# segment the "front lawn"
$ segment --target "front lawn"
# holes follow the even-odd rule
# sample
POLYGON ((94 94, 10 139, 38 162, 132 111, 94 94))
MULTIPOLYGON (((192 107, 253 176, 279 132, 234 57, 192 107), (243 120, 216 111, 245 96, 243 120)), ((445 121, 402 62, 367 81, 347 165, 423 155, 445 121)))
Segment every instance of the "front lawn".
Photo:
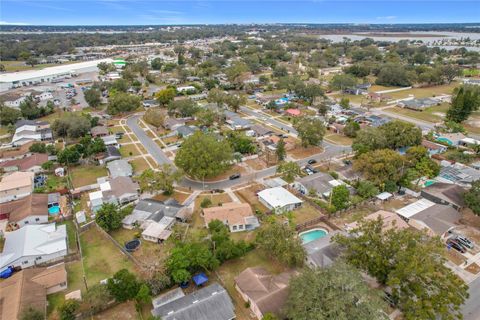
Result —
POLYGON ((335 144, 346 146, 351 145, 353 141, 352 139, 346 136, 338 134, 332 133, 333 134, 329 134, 324 137, 325 140, 331 142, 335 144))
POLYGON ((98 283, 102 280, 113 276, 113 274, 121 269, 125 268, 135 273, 135 267, 133 263, 96 227, 93 227, 83 233, 82 233, 80 237, 83 255, 83 261, 88 285, 93 285, 98 283))
POLYGON ((140 174, 145 170, 150 168, 150 167, 147 162, 144 158, 139 158, 131 160, 128 162, 132 165, 134 173, 136 174, 140 174))
POLYGON ((437 122, 441 122, 449 107, 449 104, 445 103, 440 104, 442 105, 429 107, 422 111, 417 111, 409 109, 397 107, 386 108, 385 111, 391 112, 399 114, 424 121, 436 123, 437 122))
POLYGON ((127 145, 122 145, 119 149, 120 153, 122 156, 123 157, 128 157, 140 155, 140 153, 137 148, 135 144, 129 144, 127 145))
POLYGON ((96 166, 90 165, 92 166, 78 166, 70 169, 70 174, 72 179, 73 187, 76 188, 96 183, 98 178, 108 176, 108 173, 106 168, 102 166, 96 166))

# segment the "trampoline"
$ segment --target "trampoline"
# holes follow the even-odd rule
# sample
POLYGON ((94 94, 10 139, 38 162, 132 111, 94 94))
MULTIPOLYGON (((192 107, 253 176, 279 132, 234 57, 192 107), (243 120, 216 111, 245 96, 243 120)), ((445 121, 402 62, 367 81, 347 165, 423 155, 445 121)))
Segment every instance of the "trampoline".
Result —
POLYGON ((141 243, 139 239, 135 239, 125 243, 125 248, 128 252, 132 252, 136 251, 139 247, 141 243))

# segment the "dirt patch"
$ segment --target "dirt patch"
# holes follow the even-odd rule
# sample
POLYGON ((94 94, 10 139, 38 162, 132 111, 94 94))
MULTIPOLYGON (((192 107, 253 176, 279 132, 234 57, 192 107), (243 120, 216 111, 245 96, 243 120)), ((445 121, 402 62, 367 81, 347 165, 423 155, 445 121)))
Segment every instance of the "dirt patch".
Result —
POLYGON ((229 177, 230 176, 234 174, 241 174, 246 172, 246 170, 245 168, 238 165, 235 165, 225 172, 224 173, 212 178, 205 179, 205 181, 218 181, 228 179, 229 177))
POLYGON ((267 168, 267 164, 262 159, 258 158, 257 159, 253 159, 247 160, 244 162, 253 169, 256 170, 261 170, 267 168))
POLYGON ((295 159, 303 159, 310 156, 320 153, 324 150, 320 147, 314 146, 316 147, 310 147, 304 148, 300 146, 296 146, 292 151, 286 152, 295 159))
POLYGON ((480 266, 475 263, 470 264, 467 268, 464 269, 467 271, 473 274, 476 274, 480 273, 480 266))
POLYGON ((187 193, 175 192, 171 195, 167 196, 168 195, 159 194, 152 198, 156 200, 164 201, 170 198, 172 198, 179 202, 179 203, 183 203, 190 195, 190 193, 186 194, 187 193))
POLYGON ((257 193, 262 190, 266 188, 265 187, 259 184, 255 184, 248 187, 249 188, 244 188, 240 190, 235 191, 235 193, 239 199, 243 202, 249 203, 252 207, 253 210, 257 210, 262 212, 266 212, 269 210, 258 200, 257 193))
POLYGON ((461 223, 475 228, 480 230, 480 216, 475 215, 470 209, 466 208, 462 210, 462 217, 460 221, 461 223))
POLYGON ((465 261, 465 257, 453 248, 450 248, 452 249, 446 251, 446 258, 456 265, 458 266, 464 263, 465 261))
POLYGON ((135 309, 135 305, 133 301, 129 301, 124 303, 123 303, 116 306, 98 314, 92 317, 95 320, 105 320, 109 319, 124 320, 133 320, 138 319, 138 315, 135 309))

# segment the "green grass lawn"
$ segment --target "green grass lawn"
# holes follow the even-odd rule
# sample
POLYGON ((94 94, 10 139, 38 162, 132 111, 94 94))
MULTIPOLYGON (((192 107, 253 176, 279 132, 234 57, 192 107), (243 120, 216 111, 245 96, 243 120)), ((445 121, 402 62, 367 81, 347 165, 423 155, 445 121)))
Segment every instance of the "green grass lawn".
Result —
POLYGON ((106 168, 102 166, 95 166, 79 166, 71 169, 70 172, 74 188, 79 188, 77 187, 93 184, 97 182, 97 178, 101 177, 108 176, 108 173, 106 168))
POLYGON ((458 82, 453 82, 447 85, 431 86, 433 87, 415 88, 396 92, 386 93, 394 99, 400 99, 408 97, 409 95, 413 95, 417 98, 424 98, 446 94, 452 94, 454 88, 458 86, 458 82))
POLYGON ((95 227, 92 228, 82 233, 80 237, 83 255, 83 261, 88 285, 93 285, 98 283, 102 280, 111 277, 116 272, 124 268, 134 272, 135 266, 112 242, 95 227))
POLYGON ((127 145, 122 145, 119 150, 123 158, 124 157, 129 157, 133 156, 140 155, 140 153, 134 144, 131 144, 127 145))
POLYGON ((343 145, 351 145, 353 140, 352 139, 348 137, 343 135, 337 134, 331 133, 333 134, 328 134, 323 138, 326 140, 336 144, 343 145))
POLYGON ((59 224, 62 225, 66 225, 67 229, 67 233, 68 243, 69 253, 76 252, 77 252, 76 237, 76 229, 74 225, 74 222, 70 220, 68 220, 59 224))
POLYGON ((5 67, 5 71, 8 72, 24 71, 29 70, 37 70, 49 67, 62 65, 64 64, 75 63, 73 62, 57 64, 53 63, 49 64, 38 64, 33 66, 27 65, 22 61, 18 61, 12 60, 14 61, 1 61, 0 63, 4 65, 5 67))

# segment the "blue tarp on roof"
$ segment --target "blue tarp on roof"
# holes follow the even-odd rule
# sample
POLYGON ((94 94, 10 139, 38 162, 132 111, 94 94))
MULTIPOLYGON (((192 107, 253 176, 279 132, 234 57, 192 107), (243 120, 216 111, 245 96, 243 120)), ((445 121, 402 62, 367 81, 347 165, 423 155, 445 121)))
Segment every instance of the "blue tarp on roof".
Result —
POLYGON ((208 281, 208 277, 203 273, 202 273, 195 275, 193 278, 193 280, 197 286, 199 286, 207 282, 208 281))

